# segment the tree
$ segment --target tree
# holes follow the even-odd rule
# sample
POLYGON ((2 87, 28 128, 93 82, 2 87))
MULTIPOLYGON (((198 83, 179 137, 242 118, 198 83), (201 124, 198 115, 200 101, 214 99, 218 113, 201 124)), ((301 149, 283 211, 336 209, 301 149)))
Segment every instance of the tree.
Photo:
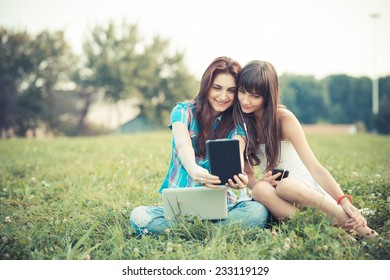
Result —
POLYGON ((84 53, 84 59, 83 64, 79 66, 80 70, 73 78, 77 85, 77 91, 83 103, 79 117, 78 128, 78 134, 82 133, 85 126, 85 119, 89 111, 91 104, 98 98, 100 93, 108 102, 115 102, 123 98, 129 97, 132 93, 136 91, 134 69, 136 69, 138 52, 142 47, 137 25, 129 25, 125 23, 118 27, 111 22, 107 28, 98 25, 93 28, 90 35, 85 41, 83 45, 84 53))
POLYGON ((80 118, 79 127, 81 133, 85 118, 94 99, 101 93, 107 102, 116 102, 121 99, 130 98, 137 100, 141 116, 158 126, 165 124, 167 120, 167 116, 174 103, 181 99, 195 95, 194 90, 195 79, 190 75, 183 62, 184 54, 177 52, 171 55, 169 51, 169 41, 156 36, 152 39, 151 43, 145 43, 144 39, 140 37, 137 25, 123 23, 119 27, 110 22, 108 27, 97 26, 93 29, 90 37, 84 42, 85 64, 75 79, 79 86, 78 91, 84 99, 84 104, 80 118))
POLYGON ((285 105, 294 112, 299 119, 304 123, 315 123, 325 118, 327 110, 323 95, 322 84, 312 76, 284 75, 280 77, 281 85, 282 100, 285 105))
POLYGON ((18 105, 20 95, 23 88, 23 81, 26 75, 31 72, 33 67, 28 50, 31 39, 27 32, 23 32, 13 33, 1 28, 0 31, 0 94, 0 134, 4 134, 9 138, 11 132, 16 126, 17 121, 16 117, 20 112, 18 105))
POLYGON ((169 114, 171 110, 178 101, 191 98, 196 95, 196 82, 183 63, 184 54, 179 52, 172 55, 168 53, 169 42, 156 35, 150 45, 146 46, 144 52, 139 58, 139 63, 137 68, 135 74, 138 79, 137 87, 140 94, 140 116, 145 117, 148 121, 153 123, 158 126, 166 125, 169 120, 169 114))
POLYGON ((59 31, 51 33, 47 31, 40 32, 36 37, 32 37, 25 32, 10 32, 0 29, 0 65, 2 74, 0 78, 0 105, 1 111, 0 118, 1 130, 7 134, 11 129, 17 136, 25 136, 28 130, 34 131, 40 124, 44 123, 50 128, 54 128, 57 126, 60 116, 55 100, 55 96, 63 92, 61 83, 69 82, 68 75, 73 64, 73 54, 64 39, 64 31, 59 31))
POLYGON ((352 123, 363 122, 367 128, 372 127, 371 106, 372 106, 371 93, 371 80, 367 77, 362 77, 358 78, 345 75, 330 75, 326 80, 330 102, 329 113, 329 118, 332 123, 352 123))
POLYGON ((379 113, 378 115, 375 119, 375 125, 378 132, 378 133, 385 134, 390 134, 390 76, 385 76, 387 77, 380 78, 379 81, 380 103, 379 113))

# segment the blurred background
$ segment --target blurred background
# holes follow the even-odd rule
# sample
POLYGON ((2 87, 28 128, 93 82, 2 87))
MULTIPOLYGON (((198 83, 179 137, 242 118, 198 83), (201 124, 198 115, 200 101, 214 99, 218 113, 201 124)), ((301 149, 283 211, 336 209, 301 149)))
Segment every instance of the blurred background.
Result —
POLYGON ((238 60, 243 66, 252 59, 268 60, 276 67, 281 79, 282 102, 295 113, 307 130, 342 131, 346 133, 367 132, 390 134, 390 0, 257 0, 212 0, 183 1, 177 0, 103 0, 99 1, 51 0, 0 0, 0 134, 2 138, 95 135, 134 132, 166 128, 171 110, 178 101, 193 98, 197 93, 199 81, 204 70, 215 57, 225 55, 238 60))

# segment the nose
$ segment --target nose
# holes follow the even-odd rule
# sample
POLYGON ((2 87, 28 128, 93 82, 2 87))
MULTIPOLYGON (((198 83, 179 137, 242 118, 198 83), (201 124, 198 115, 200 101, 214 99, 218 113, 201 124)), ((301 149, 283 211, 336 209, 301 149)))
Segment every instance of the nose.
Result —
POLYGON ((221 90, 221 91, 219 96, 220 100, 224 101, 222 100, 226 100, 227 94, 226 90, 221 90))
POLYGON ((240 101, 242 105, 249 105, 250 102, 249 101, 248 94, 244 94, 246 95, 241 96, 240 101))

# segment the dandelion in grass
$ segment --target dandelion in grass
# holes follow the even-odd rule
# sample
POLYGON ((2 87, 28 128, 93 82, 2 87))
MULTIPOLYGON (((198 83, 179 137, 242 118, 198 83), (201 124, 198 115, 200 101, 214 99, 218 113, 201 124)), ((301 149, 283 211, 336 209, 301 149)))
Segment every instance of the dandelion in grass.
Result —
POLYGON ((289 238, 285 238, 285 240, 283 248, 284 249, 288 251, 290 248, 291 240, 289 238))
POLYGON ((45 181, 43 181, 41 182, 43 187, 50 187, 50 184, 45 181))
POLYGON ((11 218, 8 216, 6 216, 5 219, 5 223, 10 223, 11 222, 11 218))
POLYGON ((173 251, 173 244, 170 242, 168 242, 167 245, 166 252, 169 253, 173 251))
POLYGON ((377 174, 374 176, 378 179, 382 178, 381 177, 381 174, 377 174))
POLYGON ((32 177, 31 180, 32 183, 35 183, 36 182, 36 178, 34 177, 32 177))
POLYGON ((368 208, 363 208, 359 210, 363 216, 373 216, 375 214, 375 210, 372 210, 368 208))

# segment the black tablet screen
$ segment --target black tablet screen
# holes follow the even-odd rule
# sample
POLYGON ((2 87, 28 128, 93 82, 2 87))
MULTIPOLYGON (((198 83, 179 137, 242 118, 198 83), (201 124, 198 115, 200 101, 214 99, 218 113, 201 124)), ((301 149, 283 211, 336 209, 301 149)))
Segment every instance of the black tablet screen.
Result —
POLYGON ((210 169, 210 173, 219 177, 221 181, 221 184, 226 184, 229 178, 234 181, 233 176, 238 174, 242 172, 240 157, 239 146, 239 141, 236 139, 219 139, 215 140, 210 140, 206 141, 206 147, 209 160, 210 169))

